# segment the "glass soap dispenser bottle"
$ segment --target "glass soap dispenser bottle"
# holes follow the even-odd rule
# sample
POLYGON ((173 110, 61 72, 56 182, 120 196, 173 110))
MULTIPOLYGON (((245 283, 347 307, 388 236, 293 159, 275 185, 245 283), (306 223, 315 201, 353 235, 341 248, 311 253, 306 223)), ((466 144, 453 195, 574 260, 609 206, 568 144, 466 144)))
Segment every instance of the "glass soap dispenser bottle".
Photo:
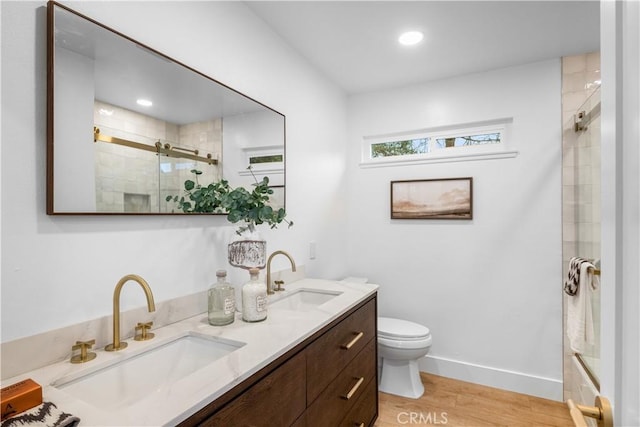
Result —
POLYGON ((259 268, 249 268, 250 280, 242 287, 242 317, 245 322, 257 322, 265 320, 267 316, 267 289, 266 284, 259 279, 259 268))
POLYGON ((225 270, 216 271, 217 281, 208 291, 208 321, 210 325, 217 326, 227 325, 233 323, 235 316, 235 289, 227 281, 226 276, 227 274, 225 270))

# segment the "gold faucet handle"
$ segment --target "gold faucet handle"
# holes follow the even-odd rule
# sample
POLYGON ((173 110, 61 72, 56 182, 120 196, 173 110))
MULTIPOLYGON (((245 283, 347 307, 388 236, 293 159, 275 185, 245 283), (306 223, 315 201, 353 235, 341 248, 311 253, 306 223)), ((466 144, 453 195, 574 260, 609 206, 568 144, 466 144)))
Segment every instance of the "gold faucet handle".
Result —
POLYGON ((134 340, 139 341, 149 340, 155 337, 154 333, 148 332, 148 331, 151 327, 153 324, 153 322, 148 322, 144 323, 138 322, 135 328, 136 333, 139 329, 140 333, 134 336, 134 340))
POLYGON ((88 352, 88 348, 89 349, 95 345, 95 339, 88 341, 76 341, 76 344, 72 346, 72 351, 81 350, 79 355, 72 356, 70 362, 75 364, 84 363, 92 360, 96 358, 96 353, 92 352, 88 352))
POLYGON ((282 280, 275 280, 274 283, 275 286, 274 287, 275 289, 273 290, 278 291, 282 291, 286 290, 281 286, 283 286, 285 282, 282 280))

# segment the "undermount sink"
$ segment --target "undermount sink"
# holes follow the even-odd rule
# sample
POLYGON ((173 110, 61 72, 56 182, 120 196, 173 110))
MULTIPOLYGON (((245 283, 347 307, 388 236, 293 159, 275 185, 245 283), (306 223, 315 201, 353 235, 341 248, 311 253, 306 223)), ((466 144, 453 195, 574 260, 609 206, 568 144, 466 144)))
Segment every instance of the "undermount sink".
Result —
POLYGON ((308 311, 317 307, 342 294, 343 292, 313 289, 299 289, 270 303, 268 308, 284 309, 298 311, 308 311))
POLYGON ((128 406, 156 392, 234 351, 242 347, 246 343, 189 333, 168 342, 91 373, 78 377, 65 377, 51 385, 79 399, 102 408, 113 409, 128 406))

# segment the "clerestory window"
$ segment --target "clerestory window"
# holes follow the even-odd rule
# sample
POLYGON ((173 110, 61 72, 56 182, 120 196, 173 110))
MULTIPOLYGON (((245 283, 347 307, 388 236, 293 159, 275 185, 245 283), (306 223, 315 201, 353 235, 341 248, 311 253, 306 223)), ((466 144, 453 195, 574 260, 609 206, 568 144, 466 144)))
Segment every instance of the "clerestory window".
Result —
POLYGON ((383 136, 367 137, 363 138, 363 148, 362 165, 368 165, 409 162, 450 161, 456 161, 481 157, 495 158, 500 157, 514 157, 517 152, 507 150, 506 141, 507 130, 512 119, 504 119, 488 123, 432 129, 408 133, 383 136))

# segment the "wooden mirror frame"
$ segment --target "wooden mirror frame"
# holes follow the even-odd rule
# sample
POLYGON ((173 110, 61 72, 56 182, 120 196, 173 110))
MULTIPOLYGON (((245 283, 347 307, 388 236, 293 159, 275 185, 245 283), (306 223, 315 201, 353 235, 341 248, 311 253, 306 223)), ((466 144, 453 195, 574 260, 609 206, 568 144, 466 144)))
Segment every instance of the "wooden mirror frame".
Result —
MULTIPOLYGON (((264 104, 230 87, 207 75, 156 50, 137 41, 130 37, 55 1, 50 0, 47 5, 47 120, 46 141, 47 145, 46 178, 46 214, 51 215, 185 215, 181 212, 120 212, 66 211, 56 207, 54 185, 55 175, 54 166, 55 150, 54 137, 55 115, 54 106, 55 92, 54 88, 55 58, 55 16, 56 8, 60 8, 94 25, 141 47, 141 52, 147 51, 151 54, 177 65, 185 71, 203 77, 212 84, 219 85, 221 89, 243 98, 242 102, 249 101, 264 109, 272 112, 282 117, 282 152, 283 156, 281 168, 274 173, 282 174, 282 185, 275 185, 283 188, 286 184, 286 118, 283 114, 264 104)), ((220 172, 222 178, 227 179, 223 172, 220 172)), ((239 175, 247 175, 247 173, 239 172, 239 175)), ((281 203, 285 203, 283 194, 281 203)), ((263 173, 269 173, 268 169, 263 173)), ((256 170, 256 175, 260 174, 256 170)))

